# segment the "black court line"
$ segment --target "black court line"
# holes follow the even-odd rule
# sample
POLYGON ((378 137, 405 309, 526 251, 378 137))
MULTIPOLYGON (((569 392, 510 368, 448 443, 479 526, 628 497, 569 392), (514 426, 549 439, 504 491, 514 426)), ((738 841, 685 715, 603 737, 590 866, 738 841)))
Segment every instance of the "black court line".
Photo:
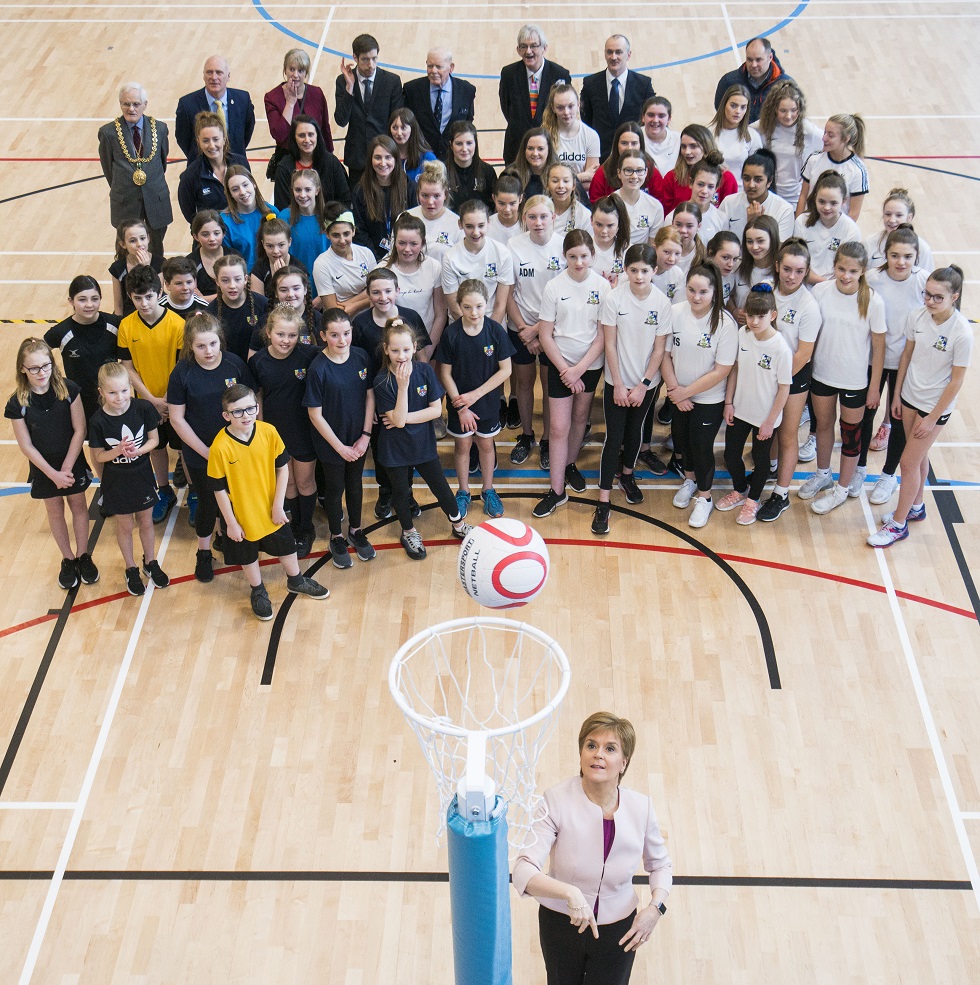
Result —
POLYGON ((867 159, 937 173, 944 175, 962 178, 974 181, 980 181, 980 177, 943 169, 885 157, 868 157, 867 159))
MULTIPOLYGON (((651 524, 683 541, 719 567, 743 595, 756 621, 762 646, 771 690, 782 689, 772 635, 764 610, 745 582, 731 566, 704 544, 685 532, 665 522, 631 509, 610 504, 612 511, 651 524)), ((265 686, 271 684, 283 628, 295 596, 290 593, 281 605, 274 622, 260 683, 265 686)), ((535 492, 508 492, 501 494, 501 499, 539 499, 541 494, 535 492)), ((328 551, 305 572, 312 576, 331 559, 328 551)), ((366 534, 396 521, 394 517, 377 522, 364 528, 366 534)), ((569 501, 593 507, 597 505, 598 501, 579 497, 569 497, 569 501)), ((424 506, 423 511, 439 508, 437 502, 424 506)))
MULTIPOLYGON (((58 613, 58 617, 51 632, 49 640, 36 672, 35 677, 13 732, 5 754, 0 766, 0 796, 8 780, 34 710, 39 699, 42 687, 54 658, 81 584, 80 583, 68 591, 64 602, 58 613)), ((89 551, 93 551, 97 543, 104 524, 104 518, 99 514, 96 519, 89 538, 89 551)), ((89 510, 95 510, 95 500, 89 510)))
MULTIPOLYGON (((64 873, 64 881, 87 882, 203 882, 254 883, 266 882, 444 884, 450 880, 447 872, 292 870, 239 871, 235 870, 147 870, 69 870, 64 873)), ((673 886, 727 888, 892 890, 971 892, 973 887, 968 880, 877 878, 842 878, 702 876, 674 875, 673 886)), ((48 881, 54 876, 51 870, 0 870, 0 881, 48 881)), ((636 874, 633 878, 634 885, 647 885, 648 877, 636 874)))
POLYGON ((954 490, 936 487, 948 486, 948 482, 937 480, 930 462, 928 476, 928 481, 954 557, 962 580, 976 617, 980 622, 980 595, 954 525, 965 523, 954 490))
POLYGON ((46 192, 59 190, 83 183, 99 180, 105 180, 101 173, 94 176, 75 180, 48 187, 38 189, 0 200, 0 205, 5 204, 46 192))

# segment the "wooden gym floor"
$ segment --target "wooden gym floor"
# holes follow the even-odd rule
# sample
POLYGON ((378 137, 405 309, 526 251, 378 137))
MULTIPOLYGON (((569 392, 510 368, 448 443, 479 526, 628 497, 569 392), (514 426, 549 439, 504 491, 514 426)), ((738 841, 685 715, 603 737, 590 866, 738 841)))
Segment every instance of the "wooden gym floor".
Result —
MULTIPOLYGON (((386 666, 401 641, 428 624, 477 612, 458 587, 442 515, 428 510, 419 525, 432 551, 423 565, 406 559, 390 522, 373 531, 380 558, 346 573, 315 563, 333 594, 323 605, 300 599, 268 626, 251 618, 241 575, 227 571, 206 588, 193 581, 194 540, 181 508, 158 533, 171 587, 136 600, 124 594, 113 531, 96 526, 102 581, 66 597, 55 584, 57 561, 40 506, 26 496, 24 464, 5 421, 0 427, 0 755, 0 982, 144 983, 451 982, 446 853, 435 844, 436 794, 419 748, 386 691, 386 666)), ((557 733, 538 766, 542 788, 575 770, 578 722, 600 707, 632 718, 641 737, 629 781, 654 796, 677 873, 669 914, 636 962, 636 983, 968 983, 980 981, 980 644, 974 576, 980 552, 980 409, 973 371, 934 457, 927 519, 907 542, 881 554, 862 545, 874 517, 864 497, 821 519, 796 504, 777 524, 737 528, 731 515, 716 514, 695 540, 671 504, 671 481, 646 482, 646 502, 632 514, 616 513, 608 541, 589 534, 599 446, 583 453, 590 491, 552 518, 535 523, 550 544, 553 568, 544 596, 518 615, 556 637, 570 654, 574 676, 557 733)), ((615 29, 633 37, 633 68, 651 66, 656 88, 675 103, 674 127, 708 119, 716 79, 738 62, 730 46, 764 32, 809 96, 812 117, 859 111, 868 119, 871 191, 860 226, 871 233, 887 189, 905 185, 920 207, 916 224, 942 261, 967 269, 965 311, 980 316, 980 129, 975 107, 977 3, 956 1, 664 3, 590 4, 440 4, 136 3, 0 3, 5 62, 0 73, 3 249, 0 253, 0 349, 9 393, 18 342, 65 315, 66 283, 77 273, 96 273, 107 295, 112 238, 96 150, 96 128, 117 114, 116 87, 134 77, 148 86, 151 112, 171 120, 178 96, 199 86, 202 60, 216 50, 231 58, 233 84, 260 96, 277 81, 283 52, 300 38, 325 49, 314 71, 331 102, 339 52, 363 29, 380 37, 381 61, 420 75, 427 48, 440 41, 455 47, 458 72, 478 78, 477 117, 487 158, 500 156, 496 79, 525 20, 546 24, 553 57, 581 74, 599 69, 603 39, 615 29)), ((513 900, 515 982, 543 983, 533 902, 513 900)), ((508 514, 526 519, 546 478, 532 467, 501 473, 508 514)), ((189 249, 189 237, 178 220, 168 233, 168 254, 189 249)), ((266 569, 276 605, 285 595, 281 574, 266 569)), ((252 146, 270 144, 262 121, 252 146)))

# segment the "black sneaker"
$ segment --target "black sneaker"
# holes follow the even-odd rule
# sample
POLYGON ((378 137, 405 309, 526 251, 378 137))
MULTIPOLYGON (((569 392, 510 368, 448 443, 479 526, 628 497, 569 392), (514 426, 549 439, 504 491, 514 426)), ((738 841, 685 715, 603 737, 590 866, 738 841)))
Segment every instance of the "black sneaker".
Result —
POLYGON ((539 442, 539 451, 540 465, 541 469, 547 471, 550 467, 550 462, 549 439, 544 438, 539 442))
POLYGON ((512 396, 509 401, 507 410, 506 423, 507 429, 512 430, 516 429, 521 426, 521 421, 517 398, 512 396))
POLYGON ((58 581, 61 588, 67 591, 79 584, 79 578, 78 561, 73 558, 64 558, 61 563, 58 581))
POLYGON ((164 588, 170 585, 170 579, 160 567, 156 559, 147 562, 144 556, 143 565, 143 571, 152 581, 156 588, 164 588))
POLYGON ((145 587, 140 577, 139 569, 136 567, 125 568, 125 577, 127 590, 131 596, 141 596, 145 594, 145 587))
POLYGON ((195 577, 197 581, 204 583, 210 583, 214 577, 213 565, 214 557, 209 549, 200 549, 196 552, 195 577))
POLYGON ((379 493, 379 497, 374 510, 374 514, 377 519, 386 519, 393 516, 392 506, 390 494, 379 493))
POLYGON ((223 535, 219 532, 214 535, 212 542, 213 549, 223 554, 225 549, 225 543, 223 535))
POLYGON ((673 406, 669 398, 666 398, 657 413, 657 420, 660 424, 667 425, 671 424, 672 418, 673 406))
POLYGON ((418 532, 414 531, 409 532, 403 531, 400 537, 400 541, 403 547, 410 558, 414 560, 423 560, 427 556, 425 547, 418 532))
POLYGON ((501 428, 507 428, 508 424, 508 403, 506 398, 502 396, 500 399, 500 405, 499 420, 501 428))
POLYGON ((619 484, 626 497, 627 502, 632 505, 642 503, 644 498, 642 492, 637 485, 634 473, 623 473, 619 479, 619 484))
POLYGON ((359 560, 366 562, 372 560, 376 557, 376 550, 370 543, 361 529, 354 531, 349 531, 347 538, 347 542, 354 548, 359 560))
POLYGON ((451 523, 451 533, 453 537, 460 540, 464 540, 468 534, 472 531, 473 527, 462 521, 457 522, 459 523, 451 523))
POLYGON ((536 518, 543 518, 551 515, 556 511, 559 506, 565 505, 568 501, 568 497, 566 492, 557 493, 553 490, 549 490, 546 496, 536 505, 532 511, 532 515, 536 518))
POLYGON ((639 452, 638 459, 654 476, 665 476, 668 472, 668 466, 663 462, 659 458, 650 448, 639 452))
POLYGON ((273 617, 273 607, 267 591, 264 585, 260 585, 251 589, 250 601, 252 610, 256 617, 263 621, 270 621, 273 617))
POLYGON ((527 461, 534 443, 534 435, 522 433, 518 438, 516 443, 510 454, 510 459, 513 464, 520 465, 527 461))
POLYGON ((348 552, 348 547, 346 539, 341 535, 331 536, 329 545, 332 562, 339 569, 347 569, 353 567, 353 560, 348 552))
POLYGON ((315 536, 312 532, 295 537, 296 543, 296 551, 299 559, 304 559, 309 557, 313 547, 315 536))
POLYGON ((172 481, 173 486, 179 489, 187 486, 188 482, 183 465, 182 458, 178 455, 175 467, 174 466, 172 481))
POLYGON ((310 577, 301 574, 295 577, 291 576, 287 577, 287 591, 294 594, 300 594, 318 600, 322 600, 329 597, 329 590, 318 582, 310 577))
POLYGON ((761 505, 757 514, 757 519, 763 521, 770 522, 775 520, 786 510, 791 506, 788 495, 780 495, 773 492, 766 502, 761 505))
POLYGON ((609 522, 610 508, 609 504, 601 503, 596 506, 593 518, 591 528, 593 534, 598 535, 604 535, 609 533, 609 522))
POLYGON ((98 569, 89 553, 83 553, 77 560, 78 572, 82 582, 86 584, 92 584, 99 581, 100 574, 98 569))
POLYGON ((471 447, 469 463, 469 475, 474 476, 480 474, 481 470, 479 455, 479 449, 475 441, 471 447))
POLYGON ((683 463, 679 457, 675 454, 673 454, 668 464, 668 471, 672 472, 682 479, 685 478, 683 463))
POLYGON ((567 485, 571 487, 573 491, 580 493, 585 492, 587 485, 585 478, 574 463, 569 463, 565 471, 565 481, 567 485))

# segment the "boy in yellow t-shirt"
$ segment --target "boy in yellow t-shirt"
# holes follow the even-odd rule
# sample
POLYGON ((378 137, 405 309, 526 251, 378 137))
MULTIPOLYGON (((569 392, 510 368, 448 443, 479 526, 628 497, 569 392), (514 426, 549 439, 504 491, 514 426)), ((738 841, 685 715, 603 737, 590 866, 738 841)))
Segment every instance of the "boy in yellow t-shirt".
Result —
POLYGON ((251 586, 251 605, 254 614, 263 621, 273 618, 272 605, 262 579, 258 558, 260 551, 277 557, 286 571, 288 591, 318 599, 328 598, 328 589, 300 572, 294 538, 284 512, 284 500, 288 477, 289 456, 277 431, 272 425, 256 420, 258 409, 255 393, 244 384, 234 384, 222 396, 223 416, 228 423, 212 443, 208 460, 208 476, 223 519, 226 563, 241 565, 251 586))
POLYGON ((150 402, 160 417, 158 447, 149 454, 160 496, 153 508, 153 523, 162 523, 176 501, 176 496, 169 484, 169 465, 168 446, 179 452, 182 443, 170 424, 166 396, 169 377, 175 366, 183 342, 184 320, 181 316, 163 307, 159 299, 159 276, 149 265, 138 265, 127 274, 125 285, 136 311, 121 320, 117 337, 117 353, 126 368, 138 396, 150 402))

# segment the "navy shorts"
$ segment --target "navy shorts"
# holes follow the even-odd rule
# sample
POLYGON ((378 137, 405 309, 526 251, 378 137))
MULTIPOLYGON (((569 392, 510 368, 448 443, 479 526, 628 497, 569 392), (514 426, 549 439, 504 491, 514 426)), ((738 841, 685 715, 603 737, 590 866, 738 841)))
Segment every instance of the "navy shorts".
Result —
POLYGON ((223 537, 223 552, 226 564, 247 565, 258 560, 260 552, 276 557, 287 556, 296 552, 295 538, 288 523, 257 541, 242 540, 241 542, 235 542, 228 537, 225 523, 222 518, 221 526, 223 537))
POLYGON ((868 394, 868 384, 858 390, 850 390, 831 386, 813 378, 810 389, 814 397, 838 397, 842 407, 856 409, 865 407, 868 394))

